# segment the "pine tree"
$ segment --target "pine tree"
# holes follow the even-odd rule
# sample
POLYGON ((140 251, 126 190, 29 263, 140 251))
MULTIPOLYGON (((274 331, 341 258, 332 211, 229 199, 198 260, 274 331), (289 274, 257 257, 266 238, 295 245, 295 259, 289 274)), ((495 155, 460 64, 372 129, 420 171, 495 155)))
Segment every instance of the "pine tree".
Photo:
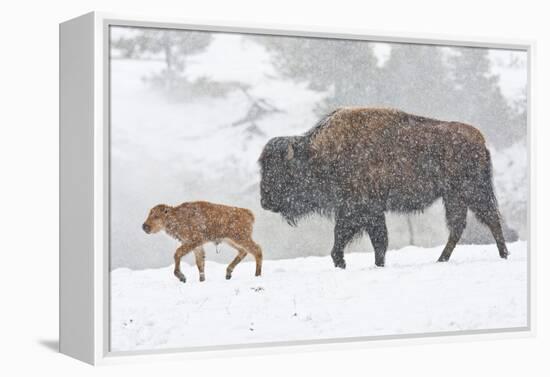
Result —
POLYGON ((207 32, 164 29, 154 29, 148 28, 139 30, 131 36, 122 36, 112 41, 112 47, 117 50, 126 58, 154 58, 161 59, 165 62, 165 67, 159 75, 155 77, 155 81, 159 82, 169 88, 174 86, 176 81, 181 78, 185 69, 186 59, 191 55, 202 51, 210 44, 212 37, 212 33, 207 32))
POLYGON ((376 103, 377 62, 372 50, 370 43, 362 41, 312 38, 280 37, 265 37, 255 37, 256 41, 262 44, 273 54, 276 68, 284 76, 298 81, 307 82, 311 89, 328 93, 326 100, 320 104, 317 110, 322 114, 330 111, 339 106, 363 106, 376 103))
POLYGON ((514 124, 514 111, 501 92, 498 81, 499 77, 491 72, 491 63, 489 57, 489 50, 482 48, 456 48, 454 53, 449 59, 455 86, 454 94, 456 99, 456 106, 453 113, 460 120, 476 126, 482 130, 490 143, 498 147, 503 147, 513 143, 518 136, 526 132, 521 126, 514 124))
POLYGON ((447 117, 449 109, 454 104, 452 99, 453 85, 447 68, 444 63, 443 56, 441 48, 434 46, 407 44, 396 44, 392 46, 390 57, 381 71, 380 99, 383 105, 424 116, 429 116, 443 119, 447 117))

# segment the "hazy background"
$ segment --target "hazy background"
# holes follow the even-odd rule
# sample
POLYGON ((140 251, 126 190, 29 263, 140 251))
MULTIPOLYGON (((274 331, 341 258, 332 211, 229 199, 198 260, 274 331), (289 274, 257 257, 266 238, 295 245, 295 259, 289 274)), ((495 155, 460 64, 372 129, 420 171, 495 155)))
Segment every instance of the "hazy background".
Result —
MULTIPOLYGON (((205 200, 250 208, 256 214, 255 239, 263 246, 265 259, 328 254, 332 243, 332 221, 315 217, 292 229, 275 214, 262 210, 259 204, 259 169, 256 161, 264 144, 270 137, 302 133, 312 127, 318 118, 338 106, 388 106, 422 115, 471 123, 482 130, 492 150, 496 190, 509 238, 526 238, 527 198, 528 193, 526 136, 527 80, 526 53, 514 51, 302 38, 118 27, 111 29, 111 267, 152 268, 171 264, 177 243, 164 234, 147 235, 140 229, 149 209, 159 203, 175 205, 184 201, 205 200)), ((409 244, 431 246, 445 243, 447 234, 441 202, 437 203, 421 215, 388 215, 389 247, 393 249, 409 244)), ((470 217, 469 223, 461 241, 465 243, 494 243, 488 232, 470 217)), ((234 257, 234 250, 222 246, 219 254, 209 245, 206 258, 228 261, 234 257)), ((365 236, 347 250, 371 251, 370 241, 365 236)))

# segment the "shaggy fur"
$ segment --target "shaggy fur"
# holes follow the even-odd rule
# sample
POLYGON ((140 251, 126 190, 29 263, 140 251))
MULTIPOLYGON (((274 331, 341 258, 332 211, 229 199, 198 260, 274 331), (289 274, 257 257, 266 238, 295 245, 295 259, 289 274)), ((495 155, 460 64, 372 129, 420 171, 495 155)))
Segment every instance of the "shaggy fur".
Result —
POLYGON ((256 259, 256 276, 261 276, 262 258, 262 249, 252 239, 254 216, 251 210, 200 201, 198 202, 187 202, 175 207, 161 204, 151 209, 147 218, 142 227, 146 233, 156 233, 162 230, 182 243, 174 255, 175 263, 174 275, 183 282, 187 281, 184 275, 180 270, 180 261, 182 257, 192 251, 194 252, 198 269, 200 274, 200 281, 204 281, 204 261, 205 257, 203 245, 209 242, 217 244, 224 242, 235 248, 238 252, 237 256, 228 266, 226 272, 226 279, 230 279, 235 266, 249 253, 256 259))
POLYGON ((500 216, 492 184, 491 159, 481 132, 470 125, 457 122, 448 122, 414 115, 393 109, 363 108, 341 108, 324 117, 310 130, 301 136, 274 138, 267 143, 259 159, 261 167, 261 203, 263 208, 280 214, 292 225, 305 216, 316 213, 335 217, 334 246, 331 253, 336 267, 346 268, 342 250, 354 237, 363 232, 368 233, 374 248, 376 265, 383 266, 388 242, 384 212, 389 211, 408 213, 422 211, 439 198, 443 198, 450 235, 439 261, 447 261, 460 237, 466 224, 467 208, 471 209, 480 221, 489 227, 495 239, 501 257, 506 258, 508 254, 502 233, 500 216))

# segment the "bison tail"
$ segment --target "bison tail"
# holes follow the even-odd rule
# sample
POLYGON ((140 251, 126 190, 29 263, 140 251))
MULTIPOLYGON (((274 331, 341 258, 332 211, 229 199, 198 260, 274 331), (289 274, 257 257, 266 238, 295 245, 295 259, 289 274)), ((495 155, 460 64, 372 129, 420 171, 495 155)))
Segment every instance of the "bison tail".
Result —
MULTIPOLYGON (((475 207, 482 208, 486 208, 486 210, 499 212, 498 209, 498 202, 495 194, 493 182, 493 175, 492 162, 490 152, 486 147, 485 150, 485 156, 480 174, 478 183, 478 187, 481 195, 475 195, 477 204, 475 207)), ((498 216, 500 217, 500 213, 498 216)))

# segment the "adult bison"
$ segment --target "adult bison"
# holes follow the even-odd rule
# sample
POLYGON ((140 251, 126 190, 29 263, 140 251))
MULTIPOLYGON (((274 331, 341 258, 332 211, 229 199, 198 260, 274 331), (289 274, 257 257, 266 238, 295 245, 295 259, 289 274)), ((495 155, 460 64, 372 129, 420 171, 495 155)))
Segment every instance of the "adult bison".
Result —
POLYGON ((442 197, 446 213, 446 221, 450 232, 448 241, 439 259, 442 263, 448 260, 465 227, 468 209, 472 210, 478 219, 490 228, 502 258, 507 258, 508 254, 502 231, 500 217, 492 183, 492 167, 490 155, 481 132, 470 125, 427 118, 392 109, 364 108, 340 108, 321 119, 313 128, 301 136, 277 137, 270 140, 264 148, 259 160, 261 167, 261 204, 264 209, 279 213, 293 226, 302 217, 315 213, 335 217, 334 242, 331 255, 336 267, 345 268, 344 248, 356 236, 368 232, 375 251, 375 265, 384 266, 388 240, 384 212, 412 213, 422 211, 437 199, 442 197))

